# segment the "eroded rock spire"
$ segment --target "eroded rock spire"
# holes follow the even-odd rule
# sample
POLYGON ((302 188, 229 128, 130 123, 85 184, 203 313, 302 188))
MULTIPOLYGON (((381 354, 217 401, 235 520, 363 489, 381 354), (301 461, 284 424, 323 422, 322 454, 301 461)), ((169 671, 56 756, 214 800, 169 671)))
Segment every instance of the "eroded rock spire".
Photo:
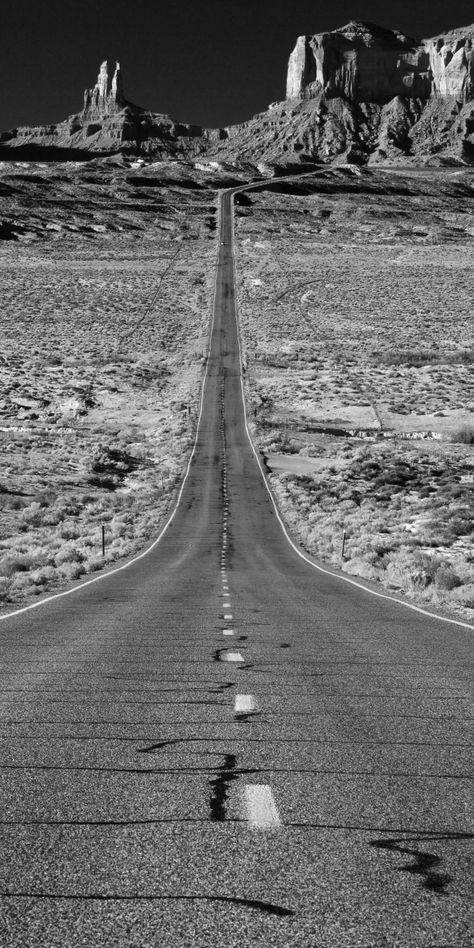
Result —
POLYGON ((84 95, 84 102, 83 113, 93 119, 102 118, 120 111, 126 104, 124 93, 122 76, 120 64, 116 61, 114 70, 106 59, 101 64, 96 84, 92 89, 86 89, 84 95))

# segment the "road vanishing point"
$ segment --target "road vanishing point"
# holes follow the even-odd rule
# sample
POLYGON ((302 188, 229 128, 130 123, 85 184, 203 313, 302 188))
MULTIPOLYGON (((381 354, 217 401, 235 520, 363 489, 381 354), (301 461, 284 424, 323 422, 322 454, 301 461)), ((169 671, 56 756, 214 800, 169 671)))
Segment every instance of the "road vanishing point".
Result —
POLYGON ((473 946, 474 936, 469 863, 473 834, 471 815, 472 628, 417 612, 314 568, 294 550, 285 536, 248 435, 242 395, 240 350, 236 315, 233 242, 233 191, 221 192, 214 316, 195 448, 172 520, 149 552, 127 566, 0 622, 2 665, 1 724, 1 943, 4 948, 60 948, 123 946, 127 948, 226 948, 251 946, 317 948, 473 946))

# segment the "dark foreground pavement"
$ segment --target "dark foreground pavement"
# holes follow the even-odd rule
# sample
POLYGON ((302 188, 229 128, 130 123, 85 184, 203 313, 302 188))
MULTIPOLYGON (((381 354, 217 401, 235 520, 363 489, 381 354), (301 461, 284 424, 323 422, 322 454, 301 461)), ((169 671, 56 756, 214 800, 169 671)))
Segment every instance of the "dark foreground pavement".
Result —
POLYGON ((2 670, 1 719, 1 943, 4 948, 66 948, 74 946, 286 946, 350 948, 354 946, 473 946, 474 936, 468 856, 472 846, 469 773, 472 761, 469 696, 472 631, 426 617, 317 572, 296 555, 284 538, 246 436, 240 391, 238 344, 234 311, 230 195, 224 197, 214 330, 197 448, 177 513, 159 545, 145 559, 82 590, 0 623, 2 670))

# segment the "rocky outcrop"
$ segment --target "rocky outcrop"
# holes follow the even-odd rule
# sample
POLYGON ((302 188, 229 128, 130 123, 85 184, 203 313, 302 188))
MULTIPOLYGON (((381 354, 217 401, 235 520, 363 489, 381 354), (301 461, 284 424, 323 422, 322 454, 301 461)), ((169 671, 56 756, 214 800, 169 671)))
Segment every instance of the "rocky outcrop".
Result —
POLYGON ((351 101, 386 103, 398 95, 427 98, 430 94, 429 54, 426 49, 397 31, 386 30, 371 24, 355 21, 340 29, 307 37, 300 37, 290 58, 287 82, 287 99, 320 93, 329 98, 343 97, 351 101))
POLYGON ((474 26, 453 31, 423 42, 429 57, 430 69, 434 94, 440 96, 450 96, 461 102, 466 102, 474 99, 474 26))
POLYGON ((396 97, 428 99, 433 95, 453 97, 462 103, 472 99, 474 90, 474 26, 453 31, 445 35, 422 41, 411 39, 396 31, 387 30, 370 23, 353 21, 347 25, 335 31, 299 37, 289 60, 286 97, 290 99, 321 94, 327 98, 340 97, 352 102, 369 102, 384 104, 396 97))

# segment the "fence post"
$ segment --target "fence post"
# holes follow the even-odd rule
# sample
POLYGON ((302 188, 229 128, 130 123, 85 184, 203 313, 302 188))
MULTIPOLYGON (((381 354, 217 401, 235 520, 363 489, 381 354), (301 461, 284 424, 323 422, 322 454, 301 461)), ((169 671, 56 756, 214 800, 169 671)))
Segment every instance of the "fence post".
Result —
POLYGON ((106 526, 102 525, 102 556, 105 557, 105 527, 106 526))
POLYGON ((345 550, 346 536, 346 532, 347 531, 343 530, 342 540, 341 559, 343 562, 344 558, 345 550))

